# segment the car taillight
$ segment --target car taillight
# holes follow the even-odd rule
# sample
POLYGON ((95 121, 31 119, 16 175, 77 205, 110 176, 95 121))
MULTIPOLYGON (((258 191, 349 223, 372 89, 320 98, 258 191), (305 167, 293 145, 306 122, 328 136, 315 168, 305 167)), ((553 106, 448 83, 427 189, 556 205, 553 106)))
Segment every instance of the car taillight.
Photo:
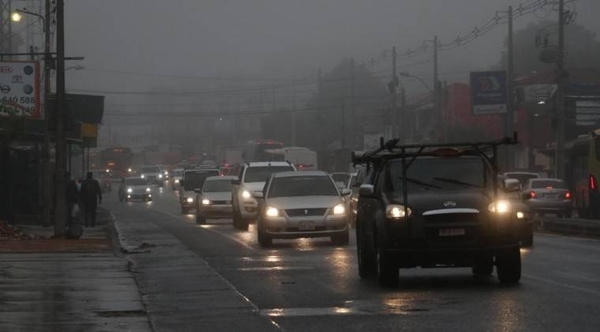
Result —
POLYGON ((571 199, 572 197, 572 196, 571 192, 566 192, 565 195, 565 199, 571 199))
POLYGON ((537 196, 536 192, 532 191, 530 193, 530 197, 533 198, 537 198, 537 196))
POLYGON ((590 174, 589 177, 589 186, 590 190, 597 190, 597 182, 595 176, 594 176, 590 174))

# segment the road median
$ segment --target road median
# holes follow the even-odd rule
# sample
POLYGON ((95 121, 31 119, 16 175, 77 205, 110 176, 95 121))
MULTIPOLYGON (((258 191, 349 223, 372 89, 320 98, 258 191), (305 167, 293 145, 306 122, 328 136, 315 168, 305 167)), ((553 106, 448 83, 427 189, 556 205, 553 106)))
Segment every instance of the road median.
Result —
POLYGON ((545 218, 542 223, 542 229, 549 232, 568 235, 579 235, 591 237, 600 238, 600 220, 594 220, 574 218, 545 218))

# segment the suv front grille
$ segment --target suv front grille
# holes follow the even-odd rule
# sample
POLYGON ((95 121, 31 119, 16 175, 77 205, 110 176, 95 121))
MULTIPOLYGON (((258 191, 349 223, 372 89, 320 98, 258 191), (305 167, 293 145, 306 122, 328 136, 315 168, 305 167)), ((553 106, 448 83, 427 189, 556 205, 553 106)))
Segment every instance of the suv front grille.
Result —
POLYGON ((451 213, 447 214, 443 214, 431 215, 424 216, 425 223, 426 225, 431 224, 443 224, 462 223, 460 224, 467 223, 471 223, 476 224, 479 218, 479 214, 471 213, 451 213))
POLYGON ((289 209, 285 210, 288 216, 292 217, 307 216, 321 216, 325 214, 327 210, 326 208, 311 208, 307 209, 289 209))

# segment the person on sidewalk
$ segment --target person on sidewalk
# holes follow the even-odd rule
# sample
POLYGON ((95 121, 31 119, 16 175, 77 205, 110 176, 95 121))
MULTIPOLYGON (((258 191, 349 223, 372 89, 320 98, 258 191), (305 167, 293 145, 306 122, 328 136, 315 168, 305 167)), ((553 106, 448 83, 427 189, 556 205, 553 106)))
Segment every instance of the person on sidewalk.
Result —
POLYGON ((74 212, 74 207, 78 204, 79 200, 79 190, 75 181, 71 177, 70 172, 65 172, 66 188, 66 192, 65 190, 66 195, 67 209, 68 216, 67 221, 67 226, 66 224, 67 230, 73 226, 74 212))
POLYGON ((95 227, 96 219, 97 206, 102 203, 102 193, 101 188, 97 180, 93 179, 93 176, 91 172, 87 172, 86 180, 82 184, 80 194, 82 203, 84 207, 85 221, 85 226, 88 227, 88 226, 95 227))

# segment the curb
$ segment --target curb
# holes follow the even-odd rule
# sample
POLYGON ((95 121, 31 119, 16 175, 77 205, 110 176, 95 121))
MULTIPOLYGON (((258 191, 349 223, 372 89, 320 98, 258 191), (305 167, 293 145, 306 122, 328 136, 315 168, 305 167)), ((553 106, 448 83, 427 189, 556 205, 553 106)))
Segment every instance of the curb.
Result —
POLYGON ((578 219, 571 218, 569 219, 554 219, 544 220, 542 223, 543 229, 550 232, 563 234, 570 235, 583 235, 589 237, 600 238, 600 221, 596 220, 578 219))

